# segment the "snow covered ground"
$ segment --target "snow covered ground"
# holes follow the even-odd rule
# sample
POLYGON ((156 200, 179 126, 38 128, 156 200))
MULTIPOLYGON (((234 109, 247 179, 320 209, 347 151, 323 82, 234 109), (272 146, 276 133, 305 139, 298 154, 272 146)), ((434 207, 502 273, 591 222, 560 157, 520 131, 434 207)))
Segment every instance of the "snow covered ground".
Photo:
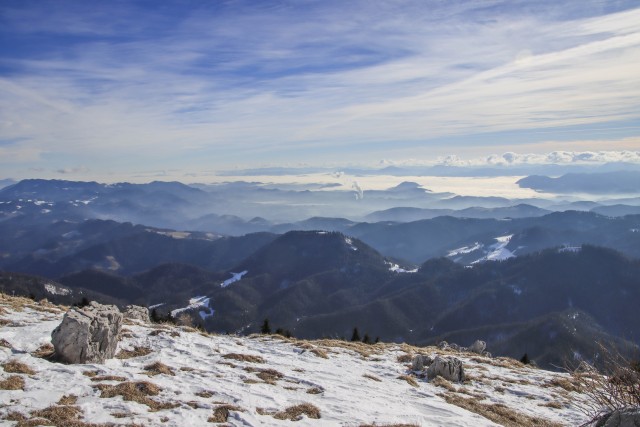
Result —
POLYGON ((241 280, 243 276, 247 274, 249 272, 246 270, 239 273, 235 273, 231 272, 232 276, 231 278, 226 280, 219 285, 222 287, 226 287, 236 282, 241 280))
POLYGON ((489 419, 450 403, 465 399, 512 414, 541 418, 560 425, 578 425, 586 420, 571 402, 582 397, 557 385, 567 381, 567 375, 526 367, 510 359, 488 358, 466 353, 457 355, 463 360, 469 380, 460 385, 436 381, 429 382, 408 372, 408 361, 415 353, 432 354, 444 352, 436 348, 418 348, 400 344, 367 344, 325 340, 317 341, 288 340, 274 336, 243 337, 205 334, 190 328, 161 325, 126 324, 118 349, 128 358, 113 358, 103 364, 69 365, 55 363, 33 354, 40 346, 50 343, 50 332, 61 322, 63 311, 51 305, 0 295, 0 364, 6 367, 0 373, 0 384, 18 375, 24 381, 23 390, 0 390, 0 424, 15 425, 10 419, 27 418, 75 407, 74 414, 86 422, 119 425, 208 426, 216 416, 228 417, 226 426, 353 426, 404 423, 426 426, 496 426, 489 419), (319 410, 319 420, 302 415, 297 423, 277 418, 279 412, 298 404, 309 404, 319 410), (139 393, 149 391, 150 396, 138 403, 109 392, 130 381, 139 393), (33 370, 33 374, 7 373, 9 360, 21 362, 33 370), (155 362, 161 362, 161 372, 145 369, 155 362), (402 375, 409 375, 418 382, 413 386, 402 375))

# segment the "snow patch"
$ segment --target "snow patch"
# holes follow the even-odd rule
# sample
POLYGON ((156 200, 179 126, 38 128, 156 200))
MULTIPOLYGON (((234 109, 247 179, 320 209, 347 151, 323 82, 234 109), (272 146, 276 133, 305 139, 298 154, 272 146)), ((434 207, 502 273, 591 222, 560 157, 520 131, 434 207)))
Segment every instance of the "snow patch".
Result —
POLYGON ((483 257, 471 263, 474 264, 485 261, 500 261, 515 257, 515 255, 508 249, 506 247, 510 241, 513 236, 513 234, 509 235, 501 236, 495 238, 496 242, 489 247, 490 252, 484 257, 483 257))
MULTIPOLYGON (((201 296, 197 297, 194 297, 189 300, 189 304, 187 307, 176 309, 171 311, 171 316, 175 318, 179 314, 183 312, 188 310, 201 309, 206 309, 207 313, 209 311, 212 313, 207 316, 213 315, 213 311, 209 307, 210 302, 210 298, 205 296, 201 296)), ((200 314, 204 311, 199 311, 200 314)), ((202 314, 199 315, 202 317, 202 314)), ((206 317, 203 317, 204 320, 206 317)))
POLYGON ((448 252, 447 257, 451 257, 463 254, 467 254, 475 251, 482 248, 484 245, 478 242, 476 242, 471 246, 463 246, 463 247, 451 250, 448 252))
POLYGON ((582 246, 572 246, 566 245, 558 249, 558 252, 574 252, 572 253, 580 252, 582 248, 580 247, 582 246))
POLYGON ((397 264, 387 261, 385 261, 385 264, 389 266, 389 271, 395 272, 398 273, 417 273, 418 269, 419 268, 416 268, 411 270, 407 270, 402 268, 397 264))
POLYGON ((59 295, 64 296, 69 295, 73 292, 70 289, 62 288, 49 283, 45 283, 44 285, 45 291, 53 295, 59 295))
POLYGON ((345 237, 345 242, 353 251, 357 251, 358 250, 353 244, 353 242, 351 238, 345 237))
POLYGON ((226 287, 240 280, 241 280, 242 277, 248 273, 248 269, 239 273, 235 273, 231 272, 232 276, 231 278, 226 280, 222 283, 219 285, 222 287, 226 287))

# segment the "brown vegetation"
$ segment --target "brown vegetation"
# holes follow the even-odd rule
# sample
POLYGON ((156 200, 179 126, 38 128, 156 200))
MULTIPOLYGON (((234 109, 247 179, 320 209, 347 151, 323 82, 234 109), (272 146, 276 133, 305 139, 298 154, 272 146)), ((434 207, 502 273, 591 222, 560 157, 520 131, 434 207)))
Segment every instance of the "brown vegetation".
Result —
POLYGON ((74 405, 77 401, 78 397, 75 395, 71 394, 69 395, 65 395, 61 397, 57 404, 60 405, 74 405))
POLYGON ((228 419, 230 411, 236 411, 243 412, 244 410, 240 407, 233 405, 225 404, 215 408, 214 412, 212 416, 208 418, 208 422, 213 423, 219 423, 226 422, 228 419))
POLYGON ((157 361, 144 367, 144 369, 148 375, 153 376, 161 374, 172 376, 175 376, 173 369, 161 362, 157 361))
POLYGON ((52 357, 54 353, 54 348, 52 344, 50 343, 45 343, 32 353, 31 353, 33 357, 41 358, 45 358, 46 359, 52 357))
POLYGON ((239 361, 242 361, 252 363, 265 363, 265 359, 260 356, 236 353, 230 353, 222 356, 223 358, 228 359, 239 361))
POLYGON ((12 360, 2 364, 2 366, 5 372, 10 373, 15 373, 31 375, 35 375, 37 371, 35 371, 27 365, 23 363, 16 360, 12 360))
POLYGON ((419 385, 416 380, 412 377, 408 375, 401 375, 396 378, 404 380, 413 387, 419 387, 419 385))
POLYGON ((321 414, 319 408, 309 403, 304 403, 302 404, 295 405, 287 408, 283 411, 279 411, 272 415, 275 419, 296 421, 301 419, 304 414, 309 418, 314 419, 321 419, 321 414))
POLYGON ((160 402, 152 399, 148 396, 157 396, 161 390, 158 386, 152 383, 144 381, 139 381, 135 382, 124 382, 114 385, 99 384, 95 386, 101 391, 101 398, 110 398, 120 396, 126 401, 134 401, 146 405, 153 411, 173 408, 180 405, 174 403, 160 402))
POLYGON ((25 381, 21 376, 17 375, 12 375, 5 379, 0 381, 0 390, 24 390, 25 385, 25 381))
POLYGON ((365 378, 370 379, 374 381, 380 382, 383 381, 379 378, 371 374, 366 373, 362 375, 365 378))
POLYGON ((138 346, 134 346, 134 350, 121 350, 115 357, 119 359, 126 359, 145 356, 152 353, 152 349, 147 347, 138 346))

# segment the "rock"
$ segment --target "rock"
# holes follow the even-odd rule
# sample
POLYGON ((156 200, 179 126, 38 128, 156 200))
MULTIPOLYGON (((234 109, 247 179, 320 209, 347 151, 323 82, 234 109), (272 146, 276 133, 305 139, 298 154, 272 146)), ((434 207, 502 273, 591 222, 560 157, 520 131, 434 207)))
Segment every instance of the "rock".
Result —
POLYGON ((419 355, 416 355, 412 361, 412 371, 422 371, 425 367, 431 365, 432 361, 433 361, 430 356, 418 354, 419 355))
POLYGON ((438 348, 442 349, 443 350, 447 349, 449 346, 449 345, 446 341, 442 341, 438 344, 438 348))
POLYGON ((144 323, 150 323, 149 311, 146 307, 134 305, 129 305, 125 307, 124 318, 130 320, 136 320, 140 321, 144 323))
POLYGON ((446 357, 436 356, 435 358, 427 370, 427 378, 431 380, 437 376, 440 376, 450 381, 457 382, 463 382, 465 378, 464 369, 461 360, 453 357, 446 357))
POLYGON ((617 410, 608 413, 599 418, 596 422, 595 427, 640 427, 640 407, 631 407, 617 410))
POLYGON ((105 360, 114 356, 117 348, 118 336, 121 330, 123 316, 116 306, 99 304, 92 301, 88 306, 81 308, 74 308, 66 313, 61 323, 52 333, 52 343, 54 347, 56 358, 67 363, 104 363, 105 360))
POLYGON ((472 345, 467 348, 467 351, 475 353, 480 354, 482 355, 486 348, 486 342, 480 340, 476 340, 472 345))

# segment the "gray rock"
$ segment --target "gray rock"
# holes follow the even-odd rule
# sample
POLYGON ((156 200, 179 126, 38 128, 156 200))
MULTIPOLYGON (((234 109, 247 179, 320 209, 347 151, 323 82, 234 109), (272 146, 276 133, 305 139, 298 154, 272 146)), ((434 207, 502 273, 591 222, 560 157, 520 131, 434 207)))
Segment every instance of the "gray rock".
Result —
POLYGON ((412 361, 412 371, 422 371, 424 368, 430 366, 433 361, 431 357, 427 355, 425 355, 417 354, 412 361))
POLYGON ((447 349, 449 346, 449 345, 446 341, 442 341, 438 344, 438 348, 442 349, 443 350, 447 349))
POLYGON ((146 307, 134 305, 129 305, 125 307, 124 318, 130 320, 136 320, 140 321, 144 323, 150 323, 149 311, 146 307))
POLYGON ((640 407, 631 407, 628 408, 616 410, 604 415, 597 420, 595 427, 640 427, 640 407))
POLYGON ((486 348, 486 342, 480 340, 476 340, 472 345, 467 348, 467 351, 479 354, 483 354, 486 348))
POLYGON ((461 360, 453 357, 446 357, 436 356, 435 358, 427 370, 427 378, 430 380, 438 376, 440 376, 450 381, 457 382, 463 382, 465 378, 464 369, 461 360))
POLYGON ((114 356, 117 349, 118 337, 121 330, 123 316, 116 306, 99 304, 92 301, 88 306, 81 308, 74 308, 66 313, 61 323, 52 333, 52 343, 54 347, 56 357, 60 360, 67 363, 104 363, 105 360, 114 356))

